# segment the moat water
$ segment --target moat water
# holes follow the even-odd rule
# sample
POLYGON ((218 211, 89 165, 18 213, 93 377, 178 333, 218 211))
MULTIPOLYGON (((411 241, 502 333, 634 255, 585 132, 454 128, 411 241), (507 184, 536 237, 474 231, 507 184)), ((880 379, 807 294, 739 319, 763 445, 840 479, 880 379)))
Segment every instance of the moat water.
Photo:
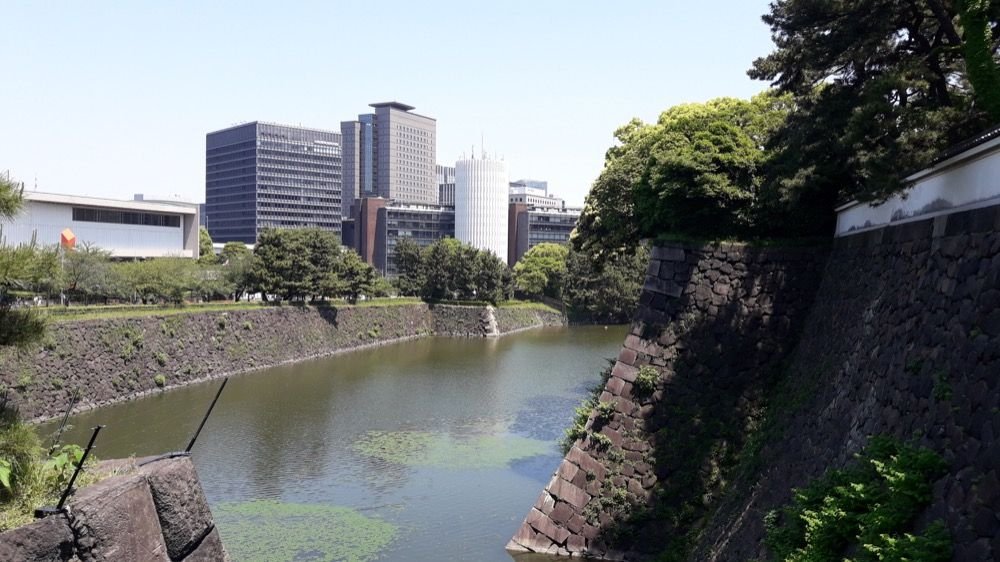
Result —
MULTIPOLYGON (((597 382, 606 359, 616 355, 626 332, 624 327, 537 328, 498 339, 426 338, 284 366, 232 378, 194 448, 193 458, 224 541, 235 561, 510 561, 503 548, 561 460, 558 444, 580 401, 597 382)), ((105 424, 95 452, 101 458, 140 456, 184 449, 221 381, 212 381, 71 417, 67 441, 84 444, 93 425, 105 424)), ((56 424, 50 423, 39 429, 46 435, 56 424)))

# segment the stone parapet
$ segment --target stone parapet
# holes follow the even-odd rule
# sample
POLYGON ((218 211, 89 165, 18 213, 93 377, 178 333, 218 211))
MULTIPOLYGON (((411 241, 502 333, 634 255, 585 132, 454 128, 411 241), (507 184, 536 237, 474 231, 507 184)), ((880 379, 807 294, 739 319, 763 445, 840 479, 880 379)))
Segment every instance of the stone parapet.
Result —
POLYGON ((225 561, 229 559, 223 547, 192 463, 189 456, 153 461, 123 475, 113 476, 79 491, 71 497, 65 514, 55 515, 0 534, 0 559, 23 562, 45 562, 68 561, 88 562, 147 561, 180 562, 225 561))

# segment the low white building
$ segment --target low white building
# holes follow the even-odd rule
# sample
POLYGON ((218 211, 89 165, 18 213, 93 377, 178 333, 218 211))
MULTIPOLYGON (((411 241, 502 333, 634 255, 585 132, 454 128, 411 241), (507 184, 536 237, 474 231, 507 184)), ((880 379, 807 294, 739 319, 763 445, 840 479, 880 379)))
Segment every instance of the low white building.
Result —
POLYGON ((39 245, 52 245, 60 243, 62 233, 67 229, 75 236, 77 245, 88 243, 109 251, 117 258, 188 257, 197 259, 199 251, 199 221, 197 205, 177 202, 159 202, 120 200, 25 191, 23 209, 10 221, 0 220, 0 232, 6 244, 13 245, 30 242, 34 238, 39 245))

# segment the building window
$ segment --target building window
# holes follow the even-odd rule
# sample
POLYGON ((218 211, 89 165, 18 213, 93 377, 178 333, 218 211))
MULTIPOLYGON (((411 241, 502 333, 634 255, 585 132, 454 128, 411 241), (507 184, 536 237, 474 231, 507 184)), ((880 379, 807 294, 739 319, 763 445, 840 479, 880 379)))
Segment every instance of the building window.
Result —
POLYGON ((83 208, 73 207, 72 212, 72 220, 79 222, 97 222, 101 223, 169 227, 181 227, 180 215, 175 215, 93 208, 83 208))

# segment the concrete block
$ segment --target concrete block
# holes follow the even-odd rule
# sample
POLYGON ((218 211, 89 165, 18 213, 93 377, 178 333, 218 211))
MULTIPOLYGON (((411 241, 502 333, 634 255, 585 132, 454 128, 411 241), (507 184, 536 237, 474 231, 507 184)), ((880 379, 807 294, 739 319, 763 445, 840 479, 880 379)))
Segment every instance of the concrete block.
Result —
POLYGON ((91 551, 91 560, 113 562, 132 560, 141 560, 145 562, 170 562, 151 492, 145 478, 141 473, 127 476, 114 477, 83 489, 71 500, 70 507, 75 527, 82 533, 87 533, 93 544, 91 551))
POLYGON ((194 549, 214 526, 212 515, 202 490, 194 465, 188 456, 158 461, 141 467, 150 487, 169 557, 174 560, 181 559, 194 549))
POLYGON ((223 545, 219 534, 217 528, 213 528, 207 536, 196 546, 195 550, 183 558, 183 562, 228 562, 230 559, 223 545))
POLYGON ((71 560, 74 554, 74 536, 65 515, 56 515, 4 532, 0 536, 0 560, 9 561, 44 562, 59 562, 71 560))

